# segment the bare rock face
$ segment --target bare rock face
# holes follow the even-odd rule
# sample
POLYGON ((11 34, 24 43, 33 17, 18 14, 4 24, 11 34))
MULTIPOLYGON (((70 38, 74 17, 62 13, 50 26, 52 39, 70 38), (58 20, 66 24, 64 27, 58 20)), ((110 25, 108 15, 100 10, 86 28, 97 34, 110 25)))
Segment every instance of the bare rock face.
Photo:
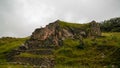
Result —
POLYGON ((88 26, 83 30, 79 28, 70 27, 68 26, 62 27, 60 23, 62 22, 58 20, 56 21, 52 23, 51 23, 44 28, 38 28, 32 33, 31 37, 28 41, 27 40, 25 44, 28 48, 32 49, 30 48, 34 49, 32 48, 47 47, 56 46, 60 46, 62 45, 62 41, 67 38, 70 38, 77 39, 76 37, 80 35, 82 39, 82 37, 84 37, 99 36, 101 36, 101 33, 99 24, 94 21, 90 22, 89 25, 90 26, 88 26), (85 30, 87 29, 89 28, 89 30, 85 30))
POLYGON ((39 28, 37 29, 33 32, 31 37, 30 40, 29 39, 26 43, 26 45, 30 48, 42 47, 47 46, 45 47, 50 46, 56 45, 55 46, 61 45, 61 41, 65 38, 72 37, 73 35, 73 33, 72 33, 66 29, 62 28, 60 25, 59 20, 53 23, 51 23, 44 28, 39 28))

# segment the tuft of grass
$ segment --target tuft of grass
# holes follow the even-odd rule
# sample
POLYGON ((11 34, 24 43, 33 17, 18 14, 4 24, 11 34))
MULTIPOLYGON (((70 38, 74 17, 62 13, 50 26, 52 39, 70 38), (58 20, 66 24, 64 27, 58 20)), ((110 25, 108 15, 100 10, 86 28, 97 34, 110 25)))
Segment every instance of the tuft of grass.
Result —
POLYGON ((53 55, 39 55, 28 53, 20 53, 22 54, 15 56, 18 57, 24 57, 37 58, 45 58, 49 57, 50 58, 51 57, 52 59, 53 55))

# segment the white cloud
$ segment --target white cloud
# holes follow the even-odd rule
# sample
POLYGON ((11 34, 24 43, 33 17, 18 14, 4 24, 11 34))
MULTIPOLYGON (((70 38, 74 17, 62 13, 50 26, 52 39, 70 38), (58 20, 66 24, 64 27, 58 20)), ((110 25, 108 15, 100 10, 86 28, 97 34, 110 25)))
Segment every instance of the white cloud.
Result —
POLYGON ((120 0, 0 0, 0 32, 0 36, 9 36, 24 37, 29 35, 33 32, 35 28, 37 28, 41 26, 44 26, 51 22, 55 21, 56 19, 65 20, 63 21, 73 22, 84 23, 88 22, 92 20, 102 21, 102 20, 120 16, 120 7, 119 9, 120 4, 120 0))

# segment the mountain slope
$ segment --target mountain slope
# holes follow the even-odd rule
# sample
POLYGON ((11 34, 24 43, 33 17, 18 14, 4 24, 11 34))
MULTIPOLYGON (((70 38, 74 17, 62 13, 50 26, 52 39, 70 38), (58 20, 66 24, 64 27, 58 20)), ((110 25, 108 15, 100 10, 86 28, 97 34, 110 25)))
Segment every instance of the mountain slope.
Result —
POLYGON ((8 53, 12 50, 17 48, 22 44, 26 41, 25 40, 29 39, 27 38, 17 38, 7 37, 4 37, 0 38, 0 62, 2 62, 6 61, 6 57, 5 57, 7 53, 8 53))
MULTIPOLYGON (((119 44, 120 38, 120 33, 101 33, 100 27, 99 24, 94 21, 91 22, 86 24, 77 24, 69 23, 62 21, 58 20, 52 23, 43 28, 37 28, 32 34, 29 39, 26 40, 25 43, 15 49, 13 47, 12 50, 8 53, 6 54, 7 60, 10 62, 16 62, 17 64, 30 65, 34 65, 40 67, 49 67, 54 68, 52 67, 59 68, 60 65, 63 68, 67 66, 74 68, 84 67, 89 68, 96 68, 111 67, 113 66, 117 68, 117 67, 119 68, 120 60, 119 51, 120 53, 120 42, 119 44)), ((6 48, 8 46, 7 44, 6 48)))
POLYGON ((77 41, 79 40, 67 39, 64 41, 64 45, 59 49, 55 51, 56 59, 56 60, 58 64, 59 66, 59 64, 66 65, 70 65, 71 67, 78 66, 77 68, 80 68, 78 67, 82 66, 86 68, 104 68, 104 66, 107 67, 112 67, 112 65, 116 67, 114 68, 119 68, 120 60, 119 61, 120 57, 119 55, 120 49, 120 42, 119 44, 120 38, 120 33, 103 33, 102 36, 104 37, 99 37, 94 39, 90 38, 83 39, 83 43, 81 44, 82 43, 77 41))

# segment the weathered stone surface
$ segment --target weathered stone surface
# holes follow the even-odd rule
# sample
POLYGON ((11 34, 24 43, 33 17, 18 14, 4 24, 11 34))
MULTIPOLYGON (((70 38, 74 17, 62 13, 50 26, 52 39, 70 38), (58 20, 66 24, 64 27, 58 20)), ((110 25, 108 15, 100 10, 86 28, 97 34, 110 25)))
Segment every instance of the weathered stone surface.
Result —
POLYGON ((29 48, 32 48, 44 46, 56 45, 60 45, 61 42, 63 37, 66 38, 74 35, 67 30, 66 29, 62 29, 62 27, 60 27, 59 23, 57 23, 59 21, 57 21, 54 23, 52 23, 48 25, 44 28, 36 29, 33 33, 30 39, 31 40, 28 40, 26 44, 27 44, 29 48))
POLYGON ((53 45, 56 46, 60 46, 62 42, 65 38, 72 38, 76 39, 75 35, 76 36, 83 36, 80 38, 85 37, 90 37, 97 36, 101 36, 101 33, 99 24, 94 21, 93 21, 89 23, 89 27, 85 28, 90 30, 87 30, 83 31, 82 29, 76 28, 72 28, 68 26, 64 27, 66 28, 61 27, 60 22, 58 19, 57 21, 56 21, 53 23, 51 23, 44 28, 37 28, 32 34, 30 39, 25 43, 28 48, 34 48, 45 47, 53 45))
POLYGON ((91 22, 90 23, 90 30, 88 35, 89 37, 94 36, 101 36, 101 32, 99 23, 95 22, 97 21, 93 21, 91 22))

